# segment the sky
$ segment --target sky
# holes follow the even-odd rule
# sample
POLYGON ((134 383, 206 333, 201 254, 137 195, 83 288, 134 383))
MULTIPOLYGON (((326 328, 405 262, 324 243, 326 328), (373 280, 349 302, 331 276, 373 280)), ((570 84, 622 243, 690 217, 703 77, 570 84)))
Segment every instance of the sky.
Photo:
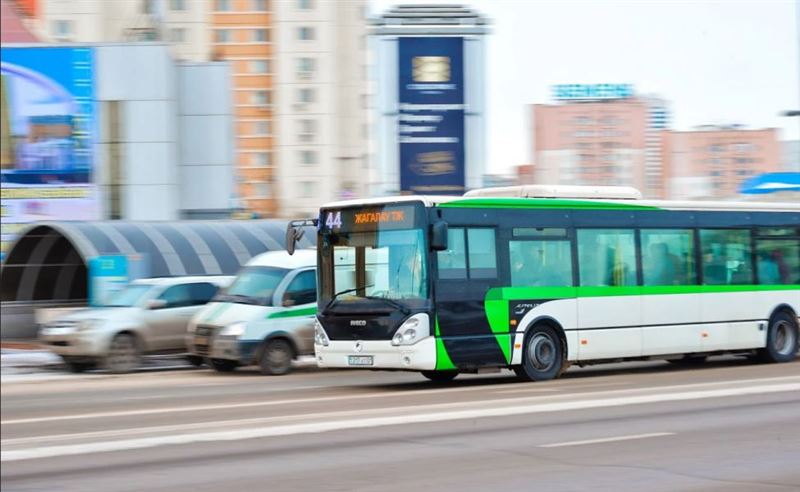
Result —
POLYGON ((551 102, 551 85, 563 83, 632 83, 637 93, 657 95, 670 102, 674 129, 687 130, 702 124, 743 124, 750 128, 777 127, 782 140, 800 140, 800 117, 780 117, 779 112, 800 107, 800 0, 704 1, 517 0, 437 1, 403 1, 369 0, 370 12, 375 15, 400 3, 461 4, 476 9, 491 19, 492 24, 487 43, 487 103, 488 172, 509 174, 514 166, 531 162, 531 104, 551 102))

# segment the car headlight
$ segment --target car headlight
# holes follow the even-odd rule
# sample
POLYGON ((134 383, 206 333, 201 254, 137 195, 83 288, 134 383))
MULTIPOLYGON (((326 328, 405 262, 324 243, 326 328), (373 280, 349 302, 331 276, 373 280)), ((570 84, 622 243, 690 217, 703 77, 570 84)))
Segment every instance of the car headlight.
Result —
POLYGON ((329 346, 329 340, 322 326, 318 320, 316 320, 314 330, 314 339, 316 345, 329 346))
POLYGON ((82 332, 89 331, 95 328, 101 324, 103 320, 99 319, 86 319, 80 321, 77 326, 77 331, 82 332))
POLYGON ((430 335, 429 320, 427 314, 416 314, 403 322, 394 335, 391 342, 393 346, 407 345, 411 345, 430 335))
POLYGON ((246 322, 238 322, 230 325, 225 326, 220 332, 220 336, 226 336, 237 337, 241 336, 245 333, 246 327, 246 322))

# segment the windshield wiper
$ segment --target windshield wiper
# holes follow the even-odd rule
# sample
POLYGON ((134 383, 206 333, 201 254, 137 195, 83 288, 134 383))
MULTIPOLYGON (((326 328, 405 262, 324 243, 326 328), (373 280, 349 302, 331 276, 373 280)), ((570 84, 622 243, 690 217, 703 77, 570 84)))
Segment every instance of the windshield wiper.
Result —
POLYGON ((379 296, 365 296, 366 299, 370 299, 379 300, 383 301, 401 311, 404 315, 408 315, 411 311, 401 303, 393 299, 385 297, 379 296))
POLYGON ((344 294, 372 287, 375 285, 371 284, 361 287, 356 287, 343 290, 334 294, 332 298, 328 302, 322 310, 321 313, 324 314, 326 313, 338 296, 344 294))

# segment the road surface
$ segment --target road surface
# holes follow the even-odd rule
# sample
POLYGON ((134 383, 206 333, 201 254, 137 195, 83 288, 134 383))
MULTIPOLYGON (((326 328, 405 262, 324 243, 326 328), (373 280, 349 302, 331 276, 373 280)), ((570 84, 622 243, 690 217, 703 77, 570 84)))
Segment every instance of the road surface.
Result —
POLYGON ((285 377, 264 377, 251 370, 219 375, 205 370, 154 372, 125 375, 84 375, 66 379, 2 384, 2 464, 0 478, 3 491, 79 491, 362 490, 366 491, 609 490, 664 491, 687 490, 800 490, 800 362, 777 365, 755 365, 741 359, 716 359, 699 368, 680 369, 663 362, 624 364, 570 370, 562 379, 541 383, 518 383, 509 373, 461 376, 449 384, 426 383, 419 375, 403 373, 301 370, 285 377))

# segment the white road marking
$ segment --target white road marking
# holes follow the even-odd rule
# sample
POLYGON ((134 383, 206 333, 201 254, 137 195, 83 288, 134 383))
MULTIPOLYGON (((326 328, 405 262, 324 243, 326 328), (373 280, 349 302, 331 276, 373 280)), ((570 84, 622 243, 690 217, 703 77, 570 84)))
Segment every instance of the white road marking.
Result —
POLYGON ((656 394, 547 403, 536 403, 525 405, 513 405, 490 408, 469 409, 388 416, 290 424, 240 429, 169 435, 119 440, 48 446, 24 449, 0 451, 0 462, 5 462, 92 453, 132 450, 167 445, 177 445, 201 442, 228 441, 293 435, 387 426, 403 424, 426 423, 551 412, 557 412, 664 402, 681 401, 783 392, 800 392, 800 383, 780 384, 656 394))
POLYGON ((585 445, 632 440, 666 436, 674 435, 676 433, 666 432, 661 432, 657 433, 653 433, 602 438, 587 440, 565 442, 548 444, 536 446, 542 448, 551 448, 572 446, 585 445))
MULTIPOLYGON (((12 425, 59 421, 147 415, 170 413, 194 412, 259 407, 266 407, 297 404, 321 403, 337 401, 399 397, 404 397, 416 395, 432 395, 458 392, 481 391, 489 391, 506 388, 518 388, 519 382, 499 385, 483 385, 463 387, 370 393, 308 398, 304 398, 264 401, 158 408, 101 412, 16 419, 0 421, 1 425, 12 425)), ((643 392, 656 389, 663 391, 677 389, 683 389, 751 383, 761 384, 787 380, 800 381, 800 376, 787 376, 781 377, 730 381, 723 381, 666 386, 657 386, 646 388, 638 388, 579 394, 584 397, 597 396, 607 396, 617 393, 643 392)), ((569 389, 569 386, 555 387, 556 390, 569 389)), ((545 387, 532 389, 542 390, 550 389, 545 387)))

